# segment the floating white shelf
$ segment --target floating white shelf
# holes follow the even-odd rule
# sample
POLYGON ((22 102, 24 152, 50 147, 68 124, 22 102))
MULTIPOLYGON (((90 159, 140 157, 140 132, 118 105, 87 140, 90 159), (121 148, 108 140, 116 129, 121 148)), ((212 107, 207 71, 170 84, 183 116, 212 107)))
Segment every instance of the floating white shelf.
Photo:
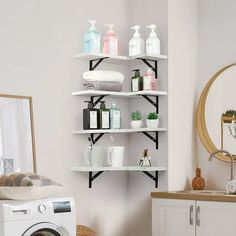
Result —
POLYGON ((148 60, 154 60, 158 61, 159 60, 163 60, 167 59, 167 56, 163 55, 157 55, 159 56, 154 55, 150 55, 144 54, 137 56, 133 57, 123 56, 113 56, 101 53, 82 53, 74 56, 73 58, 76 59, 89 60, 87 61, 95 60, 99 59, 106 58, 105 63, 118 64, 122 64, 127 65, 127 63, 132 61, 132 63, 138 64, 140 63, 139 60, 135 60, 140 58, 148 60))
POLYGON ((75 96, 97 96, 108 95, 114 97, 134 98, 141 97, 141 95, 154 96, 166 96, 167 94, 167 92, 165 91, 148 91, 130 92, 117 92, 107 91, 89 90, 81 90, 83 91, 78 91, 72 92, 72 95, 75 96))
POLYGON ((71 171, 80 172, 88 172, 109 171, 165 171, 168 169, 165 167, 154 166, 150 167, 131 166, 124 166, 122 167, 73 167, 72 166, 71 171))
POLYGON ((75 59, 80 59, 89 61, 94 60, 100 59, 108 57, 106 60, 106 63, 117 64, 127 64, 128 58, 127 56, 113 56, 100 53, 80 53, 82 54, 78 54, 73 57, 75 59))
POLYGON ((149 167, 131 166, 125 166, 121 167, 73 167, 72 166, 71 171, 76 172, 89 172, 89 188, 92 188, 92 182, 100 175, 104 172, 109 171, 137 171, 142 172, 150 178, 155 182, 155 186, 157 189, 158 185, 158 172, 162 171, 162 172, 167 170, 167 168, 165 167, 155 166, 149 167), (155 172, 155 174, 154 175, 149 172, 155 172))
POLYGON ((147 132, 163 132, 167 131, 167 128, 159 128, 153 129, 145 128, 133 129, 129 128, 131 129, 104 129, 88 130, 75 130, 71 133, 76 134, 92 134, 109 133, 130 133, 147 132))
POLYGON ((140 59, 138 58, 149 60, 163 60, 167 59, 167 56, 165 55, 160 55, 156 56, 158 55, 148 54, 142 54, 142 55, 131 57, 129 57, 129 60, 140 59))

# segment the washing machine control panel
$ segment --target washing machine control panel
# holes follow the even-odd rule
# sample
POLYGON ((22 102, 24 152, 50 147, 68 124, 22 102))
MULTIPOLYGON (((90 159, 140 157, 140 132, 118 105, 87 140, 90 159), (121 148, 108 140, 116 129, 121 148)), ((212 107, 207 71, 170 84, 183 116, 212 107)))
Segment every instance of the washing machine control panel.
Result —
POLYGON ((45 213, 47 210, 47 209, 46 205, 42 204, 41 203, 38 207, 38 211, 41 213, 45 213))

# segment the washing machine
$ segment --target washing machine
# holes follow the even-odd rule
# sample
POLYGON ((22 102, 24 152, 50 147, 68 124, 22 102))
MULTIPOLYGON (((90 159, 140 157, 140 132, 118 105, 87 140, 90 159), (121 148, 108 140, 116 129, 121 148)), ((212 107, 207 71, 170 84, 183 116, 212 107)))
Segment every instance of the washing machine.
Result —
POLYGON ((45 199, 26 201, 8 201, 0 200, 0 236, 76 236, 76 224, 75 213, 74 200, 71 198, 53 198, 49 199, 45 199))

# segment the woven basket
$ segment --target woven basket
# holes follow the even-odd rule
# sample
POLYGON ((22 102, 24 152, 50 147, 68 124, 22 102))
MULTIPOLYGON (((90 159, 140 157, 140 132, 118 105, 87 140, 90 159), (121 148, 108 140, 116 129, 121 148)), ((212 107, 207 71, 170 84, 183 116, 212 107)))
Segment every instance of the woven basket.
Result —
POLYGON ((95 232, 90 228, 88 226, 82 225, 77 225, 76 228, 76 236, 95 236, 95 232))

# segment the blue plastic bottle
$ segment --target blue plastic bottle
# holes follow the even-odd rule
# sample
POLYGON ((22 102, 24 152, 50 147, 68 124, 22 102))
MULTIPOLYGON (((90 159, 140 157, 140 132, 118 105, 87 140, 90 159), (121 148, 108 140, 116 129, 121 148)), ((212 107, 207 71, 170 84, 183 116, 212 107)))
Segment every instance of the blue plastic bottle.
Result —
POLYGON ((121 113, 119 108, 117 107, 115 102, 112 102, 112 105, 110 111, 110 125, 111 129, 120 129, 121 127, 121 113))
POLYGON ((89 23, 91 23, 91 27, 90 27, 89 31, 84 34, 84 52, 87 53, 100 53, 101 51, 101 45, 100 47, 101 41, 101 35, 100 33, 96 31, 96 29, 95 25, 96 21, 92 20, 88 20, 89 23))

